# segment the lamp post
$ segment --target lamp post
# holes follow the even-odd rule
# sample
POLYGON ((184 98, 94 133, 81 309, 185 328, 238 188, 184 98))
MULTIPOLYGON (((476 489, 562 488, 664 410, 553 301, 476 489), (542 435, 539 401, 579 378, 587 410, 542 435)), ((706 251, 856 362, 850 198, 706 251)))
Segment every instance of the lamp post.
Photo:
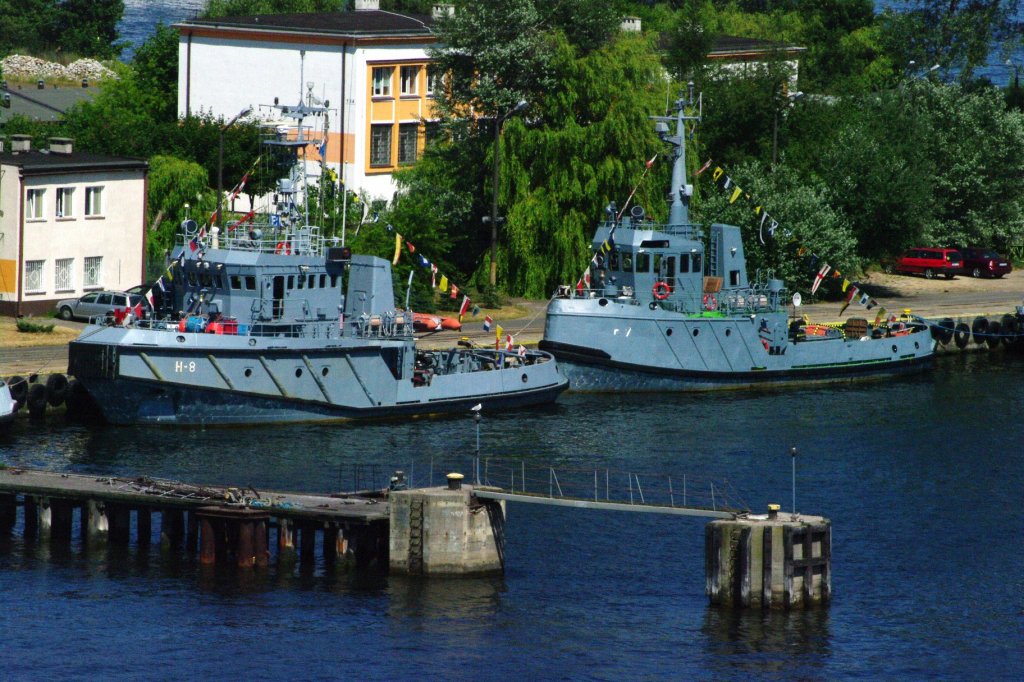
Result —
POLYGON ((773 132, 772 161, 773 170, 777 162, 778 132, 780 111, 785 107, 791 106, 793 102, 802 98, 804 93, 800 91, 785 94, 785 100, 781 106, 776 106, 774 111, 773 132))
POLYGON ((492 199, 492 206, 490 218, 491 228, 490 264, 489 283, 492 288, 496 287, 497 260, 498 190, 500 151, 500 136, 503 123, 508 117, 525 109, 529 105, 525 100, 521 100, 510 110, 496 119, 493 156, 492 199))
POLYGON ((252 107, 246 107, 220 128, 219 135, 218 164, 217 206, 216 215, 219 224, 223 224, 222 215, 221 215, 223 192, 223 159, 224 137, 225 131, 237 122, 241 118, 251 113, 252 107))

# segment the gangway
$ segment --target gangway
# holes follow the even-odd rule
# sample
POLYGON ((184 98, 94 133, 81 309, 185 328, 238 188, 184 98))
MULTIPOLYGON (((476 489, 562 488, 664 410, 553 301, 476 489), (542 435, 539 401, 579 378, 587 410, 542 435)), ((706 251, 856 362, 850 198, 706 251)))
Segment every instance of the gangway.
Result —
POLYGON ((735 519, 742 511, 722 509, 718 510, 699 507, 669 506, 660 504, 617 502, 565 497, 550 497, 538 494, 514 493, 487 487, 473 487, 473 493, 476 498, 549 505, 600 510, 640 512, 690 516, 721 519, 735 519))

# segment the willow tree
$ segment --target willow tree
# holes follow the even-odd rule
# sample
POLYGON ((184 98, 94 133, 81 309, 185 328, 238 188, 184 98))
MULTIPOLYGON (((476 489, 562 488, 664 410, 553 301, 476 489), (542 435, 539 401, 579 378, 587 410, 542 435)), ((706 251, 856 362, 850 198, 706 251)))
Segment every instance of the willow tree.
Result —
MULTIPOLYGON (((502 139, 503 168, 498 196, 508 210, 498 274, 510 293, 529 296, 547 296, 558 283, 575 282, 589 261, 591 236, 608 202, 623 203, 643 174, 645 162, 663 147, 654 134, 650 116, 663 113, 665 86, 664 74, 651 43, 641 36, 622 34, 601 48, 584 54, 564 39, 554 41, 551 63, 554 83, 528 117, 509 122, 502 139)), ((663 185, 655 177, 666 173, 661 165, 662 172, 649 176, 636 195, 649 209, 662 210, 663 185)))

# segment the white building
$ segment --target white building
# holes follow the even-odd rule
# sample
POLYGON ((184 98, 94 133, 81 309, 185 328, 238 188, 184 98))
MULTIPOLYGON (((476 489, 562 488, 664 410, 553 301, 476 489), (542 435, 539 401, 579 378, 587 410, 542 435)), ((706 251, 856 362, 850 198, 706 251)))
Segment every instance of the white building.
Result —
POLYGON ((10 151, 0 146, 0 315, 42 315, 53 311, 57 300, 76 297, 90 290, 108 289, 119 290, 140 284, 144 278, 146 197, 148 164, 144 160, 75 152, 70 138, 51 138, 48 150, 33 150, 28 135, 11 135, 10 151))
MULTIPOLYGON (((179 32, 178 116, 206 113, 229 119, 252 105, 256 116, 270 117, 274 112, 258 107, 278 101, 282 104, 298 103, 311 84, 314 97, 327 102, 330 116, 326 160, 342 177, 348 187, 375 198, 391 199, 395 189, 391 174, 402 165, 416 162, 431 131, 434 80, 428 70, 427 46, 435 42, 431 17, 379 11, 376 0, 356 0, 356 12, 248 16, 186 21, 175 25, 179 32)), ((312 146, 309 157, 318 158, 312 146)))

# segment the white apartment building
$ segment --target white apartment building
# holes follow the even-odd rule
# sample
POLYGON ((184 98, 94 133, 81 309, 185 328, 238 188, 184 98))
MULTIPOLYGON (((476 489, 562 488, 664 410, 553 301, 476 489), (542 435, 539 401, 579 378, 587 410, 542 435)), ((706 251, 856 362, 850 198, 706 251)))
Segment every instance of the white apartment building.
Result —
MULTIPOLYGON (((309 90, 329 109, 328 143, 324 159, 342 178, 346 186, 372 198, 391 199, 395 190, 392 174, 402 165, 414 163, 424 149, 431 127, 435 79, 429 69, 426 47, 435 42, 432 17, 379 11, 377 0, 356 0, 356 12, 249 16, 186 21, 175 25, 179 32, 178 116, 208 113, 228 120, 251 106, 254 116, 270 119, 277 113, 261 105, 298 103, 309 90)), ((317 151, 310 145, 307 156, 318 160, 317 151)))
POLYGON ((92 290, 108 289, 119 290, 140 284, 144 278, 146 196, 148 165, 144 160, 75 152, 70 138, 51 138, 48 150, 33 150, 28 135, 11 135, 9 151, 0 146, 0 315, 42 315, 53 311, 57 300, 76 297, 92 290))

